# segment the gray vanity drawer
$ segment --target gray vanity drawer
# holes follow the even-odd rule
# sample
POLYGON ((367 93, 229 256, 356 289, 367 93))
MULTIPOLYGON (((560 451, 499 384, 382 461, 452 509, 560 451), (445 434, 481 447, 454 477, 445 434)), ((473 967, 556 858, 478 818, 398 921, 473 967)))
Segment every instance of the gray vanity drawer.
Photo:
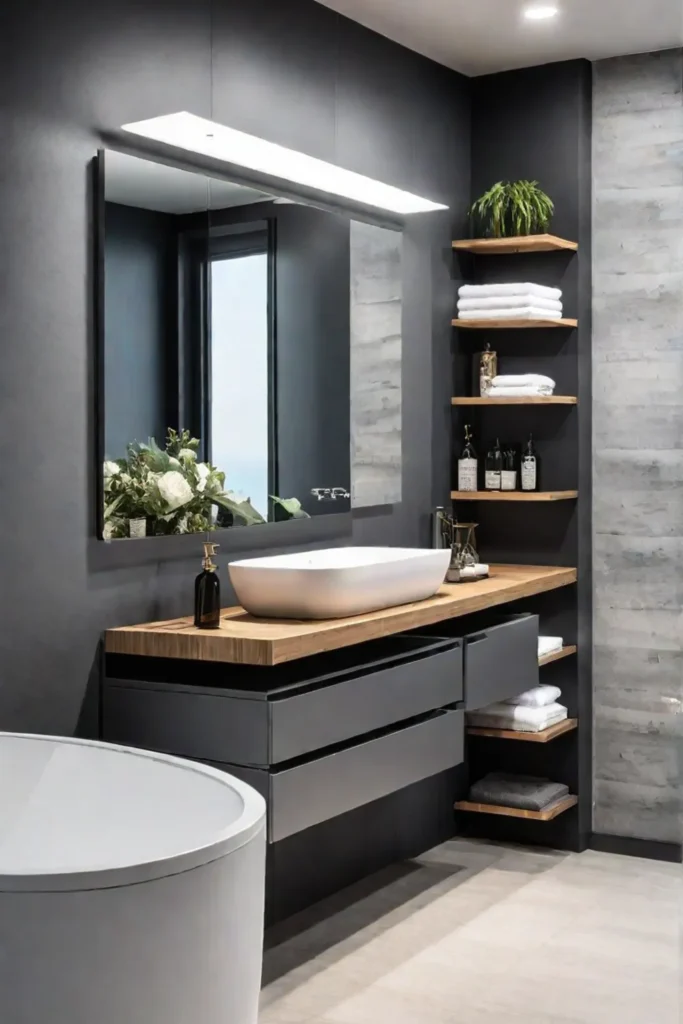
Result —
POLYGON ((515 615, 505 621, 464 637, 465 708, 472 710, 512 697, 538 684, 539 679, 538 660, 538 615, 515 615))
POLYGON ((276 842, 321 822, 373 801, 461 763, 464 755, 464 713, 459 711, 439 711, 426 718, 366 741, 300 764, 282 769, 263 770, 212 762, 214 766, 233 774, 254 787, 264 796, 268 805, 268 842, 276 842))
POLYGON ((269 702, 271 752, 266 764, 276 764, 374 731, 462 700, 462 649, 459 645, 427 657, 395 665, 293 697, 269 702))
POLYGON ((495 702, 505 700, 538 684, 539 679, 538 658, 538 641, 539 619, 537 615, 521 614, 502 616, 483 614, 476 618, 476 625, 481 627, 468 633, 463 633, 464 622, 455 619, 428 628, 428 635, 460 637, 463 644, 464 666, 463 680, 464 706, 467 710, 474 710, 495 702))
POLYGON ((398 636, 378 644, 363 645, 355 654, 348 650, 324 662, 327 671, 310 680, 298 677, 280 685, 277 669, 268 669, 274 685, 265 693, 132 680, 107 679, 103 699, 104 739, 145 747, 188 757, 262 767, 289 761, 463 700, 461 641, 398 636))

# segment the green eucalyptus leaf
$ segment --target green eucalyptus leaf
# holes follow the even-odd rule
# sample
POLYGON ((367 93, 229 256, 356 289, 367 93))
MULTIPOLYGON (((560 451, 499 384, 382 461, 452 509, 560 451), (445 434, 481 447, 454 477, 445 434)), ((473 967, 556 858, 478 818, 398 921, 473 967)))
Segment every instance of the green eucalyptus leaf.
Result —
POLYGON ((266 522, 263 516, 253 507, 248 499, 244 501, 239 502, 232 499, 225 493, 211 495, 211 501, 232 514, 236 521, 245 525, 258 525, 266 522))
POLYGON ((126 494, 120 494, 117 498, 105 505, 104 512, 104 520, 106 521, 112 518, 117 510, 126 498, 126 494))
POLYGON ((145 460, 152 470, 156 472, 166 472, 170 467, 170 457, 168 453, 160 448, 154 438, 149 438, 145 460))
POLYGON ((274 515, 276 521, 283 521, 289 519, 311 518, 302 508, 300 500, 294 498, 284 499, 270 494, 270 498, 274 506, 274 515))

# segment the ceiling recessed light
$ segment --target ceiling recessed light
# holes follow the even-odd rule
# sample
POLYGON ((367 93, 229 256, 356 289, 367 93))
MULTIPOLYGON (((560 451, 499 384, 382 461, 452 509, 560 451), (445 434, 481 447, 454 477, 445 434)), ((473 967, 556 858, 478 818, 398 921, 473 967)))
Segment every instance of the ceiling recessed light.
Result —
POLYGON ((529 20, 537 21, 550 19, 558 15, 559 11, 558 7, 551 5, 535 5, 525 8, 523 13, 525 18, 529 20))

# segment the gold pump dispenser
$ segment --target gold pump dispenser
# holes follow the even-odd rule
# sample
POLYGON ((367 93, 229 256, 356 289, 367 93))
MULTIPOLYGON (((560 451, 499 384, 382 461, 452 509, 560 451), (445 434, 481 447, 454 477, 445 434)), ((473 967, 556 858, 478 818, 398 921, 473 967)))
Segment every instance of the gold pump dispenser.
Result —
POLYGON ((217 569, 217 565, 213 561, 213 557, 215 556, 216 552, 220 545, 206 541, 203 545, 204 549, 204 557, 202 563, 204 571, 214 571, 217 569))

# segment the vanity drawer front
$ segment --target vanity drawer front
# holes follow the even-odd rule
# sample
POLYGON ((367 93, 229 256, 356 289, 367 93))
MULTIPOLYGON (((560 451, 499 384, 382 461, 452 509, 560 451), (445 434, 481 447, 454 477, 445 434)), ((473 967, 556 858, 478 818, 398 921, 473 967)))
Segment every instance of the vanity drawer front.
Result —
POLYGON ((464 691, 465 707, 469 710, 477 709, 498 701, 505 700, 539 684, 538 655, 538 628, 539 620, 537 615, 515 615, 500 623, 464 636, 464 691))
POLYGON ((293 767, 268 771, 221 764, 216 765, 255 787, 266 799, 268 806, 268 839, 272 843, 382 797, 461 763, 464 756, 464 713, 459 711, 439 711, 428 717, 375 738, 293 767))
POLYGON ((106 679, 103 693, 103 740, 141 747, 190 758, 250 764, 268 764, 267 706, 265 701, 236 699, 218 694, 151 684, 141 681, 106 679))
POLYGON ((357 737, 460 701, 463 693, 462 662, 462 645, 455 640, 454 646, 426 656, 376 669, 338 683, 334 683, 294 696, 269 702, 271 747, 269 764, 278 764, 357 737))
POLYGON ((359 647, 357 651, 331 655, 305 669, 292 685, 275 668, 262 670, 272 674, 273 685, 266 694, 226 692, 214 688, 137 680, 105 679, 103 699, 103 739, 187 757, 255 767, 266 767, 288 761, 362 736, 462 700, 462 642, 458 639, 410 638, 399 635, 380 643, 359 647))

